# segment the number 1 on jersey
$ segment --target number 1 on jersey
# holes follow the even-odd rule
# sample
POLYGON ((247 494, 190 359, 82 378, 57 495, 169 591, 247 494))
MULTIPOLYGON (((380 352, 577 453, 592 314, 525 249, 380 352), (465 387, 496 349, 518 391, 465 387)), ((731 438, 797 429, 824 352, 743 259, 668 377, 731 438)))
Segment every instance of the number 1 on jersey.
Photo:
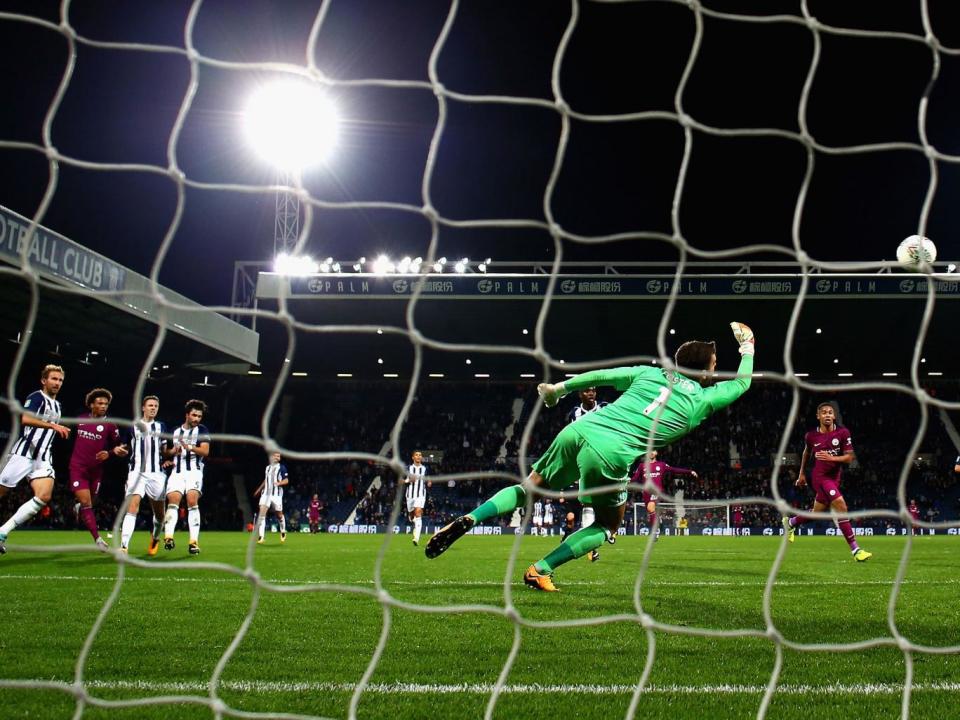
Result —
POLYGON ((667 401, 670 394, 670 389, 667 387, 663 387, 660 391, 656 399, 654 400, 642 411, 645 416, 649 415, 658 408, 664 405, 667 401))

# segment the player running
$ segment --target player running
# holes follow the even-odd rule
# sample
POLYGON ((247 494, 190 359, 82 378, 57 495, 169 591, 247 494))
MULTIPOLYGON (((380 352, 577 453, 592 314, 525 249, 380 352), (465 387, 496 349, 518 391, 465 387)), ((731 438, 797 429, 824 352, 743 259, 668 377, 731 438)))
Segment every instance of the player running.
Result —
MULTIPOLYGON (((567 422, 572 423, 598 411, 609 404, 604 401, 597 401, 597 387, 585 387, 578 392, 580 404, 574 407, 567 415, 567 422)), ((583 505, 581 512, 581 527, 587 527, 595 521, 594 509, 589 505, 583 505)), ((599 560, 600 554, 598 549, 593 549, 590 554, 591 563, 599 560)))
POLYGON ((266 467, 264 479, 254 492, 254 497, 260 495, 258 515, 258 544, 263 544, 268 514, 272 510, 276 517, 280 531, 280 542, 284 543, 286 539, 286 526, 282 502, 284 487, 289 484, 289 476, 286 466, 281 463, 281 452, 274 452, 270 454, 269 463, 266 467))
MULTIPOLYGON (((695 479, 699 477, 694 470, 671 466, 664 462, 657 460, 658 450, 652 450, 648 455, 648 460, 638 466, 631 479, 632 483, 641 484, 646 480, 650 481, 662 495, 664 491, 664 482, 667 475, 678 476, 690 476, 695 479)), ((656 510, 658 497, 656 493, 644 489, 643 494, 643 501, 647 511, 649 528, 653 532, 657 517, 656 510)))
POLYGON ((88 412, 79 416, 75 434, 75 441, 69 464, 69 484, 77 502, 77 515, 91 535, 96 545, 103 551, 109 547, 99 534, 93 507, 93 500, 97 497, 103 475, 104 464, 111 456, 126 457, 128 453, 127 448, 121 444, 119 428, 105 419, 112 399, 112 393, 104 388, 95 388, 86 395, 85 402, 88 412))
POLYGON ((174 430, 169 445, 173 469, 167 480, 166 492, 167 504, 164 526, 164 550, 171 550, 175 548, 174 533, 177 523, 181 498, 186 495, 188 511, 189 555, 201 554, 198 542, 201 522, 199 500, 202 494, 204 463, 210 452, 211 437, 206 427, 201 423, 207 412, 207 404, 201 400, 191 399, 185 404, 185 418, 183 424, 174 430))
MULTIPOLYGON (((814 454, 815 461, 811 472, 812 486, 815 493, 813 512, 824 512, 831 507, 839 516, 836 522, 849 546, 855 560, 863 563, 873 555, 860 548, 849 520, 846 516, 848 509, 840 490, 842 466, 851 463, 855 457, 850 433, 847 428, 836 426, 836 410, 831 403, 825 402, 817 406, 818 429, 807 432, 798 477, 794 485, 804 487, 808 484, 804 472, 810 453, 814 454)), ((797 528, 809 519, 798 516, 785 516, 782 522, 789 541, 794 542, 797 528)))
POLYGON ((34 495, 19 507, 12 516, 0 528, 0 555, 6 553, 5 543, 10 532, 28 522, 50 502, 54 485, 55 472, 52 463, 52 447, 55 437, 68 438, 71 429, 59 423, 61 416, 61 404, 56 399, 65 377, 63 369, 56 365, 45 365, 41 375, 41 389, 30 394, 23 403, 24 411, 20 418, 21 429, 20 436, 14 445, 0 474, 0 498, 25 478, 29 480, 34 495))
POLYGON ((404 481, 406 485, 405 496, 408 518, 413 524, 413 545, 418 546, 422 528, 422 516, 426 501, 427 488, 432 486, 432 482, 426 479, 427 467, 422 463, 423 457, 421 450, 417 450, 412 453, 412 464, 408 466, 408 471, 404 481))
MULTIPOLYGON (((730 324, 742 355, 736 379, 712 384, 717 359, 715 342, 687 341, 676 351, 675 360, 681 371, 645 366, 587 372, 555 385, 543 382, 537 391, 548 407, 553 407, 563 395, 589 386, 610 385, 624 393, 604 408, 564 427, 533 467, 528 480, 532 486, 559 490, 579 480, 580 501, 595 508, 596 522, 573 533, 547 556, 527 568, 523 579, 528 586, 542 591, 557 591, 551 578, 556 568, 599 547, 616 533, 624 516, 629 468, 649 449, 661 448, 685 436, 711 414, 735 401, 750 387, 753 368, 754 334, 748 326, 735 322, 730 324), (619 492, 594 494, 596 487, 619 485, 619 492)), ((432 537, 426 548, 426 557, 434 559, 477 524, 512 511, 526 501, 526 491, 522 484, 505 488, 470 513, 456 519, 432 537)))
POLYGON ((140 417, 122 435, 125 445, 129 451, 127 478, 124 491, 126 508, 121 526, 121 550, 127 553, 134 532, 142 498, 147 498, 152 511, 153 522, 148 549, 148 556, 157 555, 164 519, 164 502, 167 478, 163 470, 164 464, 172 453, 163 437, 166 432, 166 425, 157 419, 159 408, 159 398, 153 394, 143 397, 140 417))

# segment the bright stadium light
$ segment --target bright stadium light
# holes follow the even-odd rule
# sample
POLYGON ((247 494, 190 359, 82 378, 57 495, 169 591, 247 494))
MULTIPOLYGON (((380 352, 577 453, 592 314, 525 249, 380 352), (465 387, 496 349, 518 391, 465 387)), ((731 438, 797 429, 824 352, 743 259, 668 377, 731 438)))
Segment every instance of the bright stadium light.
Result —
POLYGON ((440 257, 433 265, 433 271, 439 273, 443 273, 443 268, 447 261, 446 257, 440 257))
POLYGON ((285 253, 281 253, 274 259, 274 269, 276 273, 284 275, 299 276, 314 274, 322 269, 320 265, 308 256, 301 256, 289 255, 285 253))
POLYGON ((337 139, 339 122, 335 106, 320 87, 313 83, 300 79, 284 79, 263 86, 254 91, 247 103, 244 114, 244 129, 248 141, 260 157, 278 169, 293 172, 322 163, 329 158, 337 139))
POLYGON ((395 265, 390 260, 388 256, 381 254, 372 264, 373 273, 380 275, 384 275, 395 271, 395 265))
POLYGON ((463 274, 469 266, 469 259, 466 257, 456 263, 454 267, 455 272, 459 274, 463 274))
POLYGON ((409 256, 404 256, 399 262, 397 266, 397 271, 402 274, 406 274, 410 271, 412 260, 409 256))

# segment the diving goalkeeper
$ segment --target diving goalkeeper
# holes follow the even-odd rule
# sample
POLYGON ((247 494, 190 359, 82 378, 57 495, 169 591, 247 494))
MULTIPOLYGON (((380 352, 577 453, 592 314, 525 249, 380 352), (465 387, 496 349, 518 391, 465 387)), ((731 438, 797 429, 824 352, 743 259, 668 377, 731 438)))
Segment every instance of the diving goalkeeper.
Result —
MULTIPOLYGON (((537 390, 547 407, 553 407, 567 393, 594 386, 612 386, 624 393, 615 401, 563 428, 533 467, 528 481, 532 486, 560 490, 579 480, 579 500, 595 509, 595 523, 568 536, 563 543, 524 572, 524 583, 541 591, 557 591, 551 577, 556 568, 593 550, 615 534, 624 517, 629 469, 647 450, 655 422, 650 449, 658 449, 683 437, 713 413, 731 404, 750 387, 753 367, 754 335, 749 326, 735 322, 730 323, 742 357, 736 378, 714 384, 712 378, 717 362, 715 342, 689 341, 680 346, 675 355, 678 372, 656 367, 629 367, 586 372, 558 384, 542 383, 537 390), (598 487, 621 485, 620 489, 595 494, 598 487)), ((496 516, 510 513, 526 503, 526 491, 521 484, 503 489, 472 512, 455 519, 430 539, 424 552, 428 558, 436 558, 474 526, 496 516)))

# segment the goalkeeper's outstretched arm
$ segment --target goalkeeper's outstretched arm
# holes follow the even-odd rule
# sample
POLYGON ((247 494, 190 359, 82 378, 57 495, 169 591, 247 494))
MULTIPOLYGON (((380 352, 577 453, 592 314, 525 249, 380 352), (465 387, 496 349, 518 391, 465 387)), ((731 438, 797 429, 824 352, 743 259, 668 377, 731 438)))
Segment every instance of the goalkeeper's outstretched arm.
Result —
POLYGON ((641 375, 658 372, 657 368, 641 367, 621 367, 610 369, 590 371, 575 376, 557 384, 545 383, 538 385, 538 393, 548 408, 555 406, 560 399, 569 393, 591 387, 604 386, 611 386, 618 390, 623 391, 630 387, 635 378, 641 375))
POLYGON ((753 331, 746 324, 731 321, 730 326, 739 345, 739 351, 742 357, 737 373, 737 377, 731 380, 720 382, 705 391, 704 398, 710 405, 711 409, 715 411, 727 406, 736 400, 748 390, 752 382, 753 364, 755 349, 755 340, 753 331))

